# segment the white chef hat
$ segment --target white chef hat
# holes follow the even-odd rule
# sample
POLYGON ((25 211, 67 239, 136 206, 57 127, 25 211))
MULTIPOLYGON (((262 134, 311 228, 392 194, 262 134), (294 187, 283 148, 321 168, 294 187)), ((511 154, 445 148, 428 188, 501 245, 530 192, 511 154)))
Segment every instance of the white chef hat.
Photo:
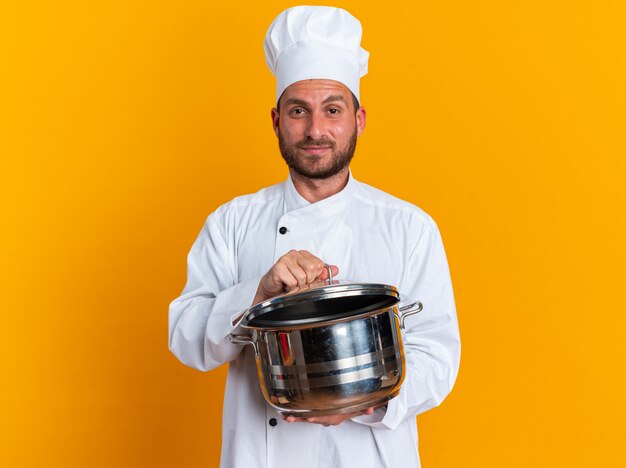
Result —
POLYGON ((342 82, 360 101, 359 84, 360 77, 366 75, 369 53, 360 46, 362 31, 360 22, 348 12, 340 8, 317 6, 298 6, 287 9, 277 16, 268 29, 264 43, 266 61, 271 71, 276 77, 276 100, 278 101, 284 90, 293 83, 308 79, 328 79, 342 82))

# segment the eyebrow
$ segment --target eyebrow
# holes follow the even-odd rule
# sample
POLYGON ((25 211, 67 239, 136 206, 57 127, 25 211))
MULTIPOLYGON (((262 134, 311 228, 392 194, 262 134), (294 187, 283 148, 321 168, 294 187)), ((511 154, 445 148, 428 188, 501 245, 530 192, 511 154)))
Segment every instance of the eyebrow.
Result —
POLYGON ((308 105, 306 101, 300 99, 294 98, 289 98, 288 100, 287 98, 284 104, 287 105, 297 105, 306 106, 308 105))
MULTIPOLYGON (((309 103, 301 99, 295 98, 290 98, 285 101, 284 105, 298 105, 305 106, 305 107, 309 105, 309 103)), ((326 104, 330 102, 339 101, 345 101, 344 97, 341 95, 332 95, 328 97, 322 102, 322 104, 326 104)))
POLYGON ((344 101, 344 97, 341 95, 331 95, 324 100, 323 103, 324 104, 335 101, 344 101))

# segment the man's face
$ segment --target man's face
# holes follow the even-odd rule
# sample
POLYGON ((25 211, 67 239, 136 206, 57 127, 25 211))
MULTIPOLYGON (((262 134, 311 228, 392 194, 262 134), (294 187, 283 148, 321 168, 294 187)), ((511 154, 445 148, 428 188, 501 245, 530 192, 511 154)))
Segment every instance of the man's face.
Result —
POLYGON ((299 175, 312 179, 325 179, 333 176, 347 168, 354 153, 357 138, 363 131, 365 124, 365 110, 361 107, 355 111, 351 92, 341 83, 331 80, 316 79, 300 81, 289 86, 280 98, 280 111, 272 109, 272 119, 275 132, 278 137, 281 154, 291 170, 299 175))

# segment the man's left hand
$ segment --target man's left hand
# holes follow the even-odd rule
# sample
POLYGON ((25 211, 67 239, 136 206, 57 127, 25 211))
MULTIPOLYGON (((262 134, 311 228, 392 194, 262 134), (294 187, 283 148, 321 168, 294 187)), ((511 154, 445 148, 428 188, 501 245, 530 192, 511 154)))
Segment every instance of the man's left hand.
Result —
POLYGON ((318 424, 321 424, 327 427, 330 426, 336 426, 342 423, 347 420, 360 415, 371 415, 375 409, 372 407, 365 410, 350 413, 316 417, 302 418, 291 416, 284 418, 286 422, 306 422, 318 424))

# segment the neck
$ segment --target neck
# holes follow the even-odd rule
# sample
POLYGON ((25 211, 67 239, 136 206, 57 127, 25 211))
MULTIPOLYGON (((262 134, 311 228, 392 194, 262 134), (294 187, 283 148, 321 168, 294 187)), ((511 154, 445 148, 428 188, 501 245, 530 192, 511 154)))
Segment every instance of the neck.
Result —
POLYGON ((313 179, 307 178, 290 170, 290 175, 296 190, 300 195, 310 203, 314 203, 337 194, 347 185, 349 177, 349 171, 347 167, 339 173, 326 179, 313 179))

